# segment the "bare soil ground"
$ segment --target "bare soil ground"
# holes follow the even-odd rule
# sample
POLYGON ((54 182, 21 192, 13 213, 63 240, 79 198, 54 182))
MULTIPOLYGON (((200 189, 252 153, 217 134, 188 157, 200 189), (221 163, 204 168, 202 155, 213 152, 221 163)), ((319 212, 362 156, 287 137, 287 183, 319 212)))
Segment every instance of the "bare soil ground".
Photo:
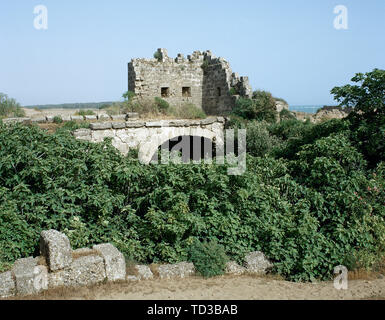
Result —
POLYGON ((297 283, 279 280, 267 276, 263 277, 244 275, 242 276, 223 276, 207 279, 196 276, 183 279, 156 279, 137 282, 130 282, 110 283, 80 288, 60 288, 49 290, 39 295, 17 298, 18 299, 39 300, 43 299, 68 300, 168 300, 285 300, 314 300, 377 299, 385 299, 385 277, 369 280, 349 280, 347 291, 334 289, 333 282, 305 283, 297 283))

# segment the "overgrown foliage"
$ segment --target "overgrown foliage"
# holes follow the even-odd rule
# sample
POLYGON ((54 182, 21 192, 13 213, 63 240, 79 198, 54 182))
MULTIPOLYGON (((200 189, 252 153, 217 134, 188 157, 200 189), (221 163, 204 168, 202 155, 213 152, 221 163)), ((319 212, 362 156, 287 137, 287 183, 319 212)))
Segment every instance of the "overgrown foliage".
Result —
POLYGON ((357 128, 352 119, 335 119, 316 124, 294 120, 284 120, 278 123, 252 121, 235 117, 231 124, 235 128, 247 128, 247 171, 240 177, 226 174, 230 164, 142 165, 135 159, 134 151, 127 157, 121 156, 108 139, 99 145, 74 139, 68 130, 83 124, 65 124, 51 136, 36 126, 0 125, 0 269, 6 269, 15 259, 38 253, 38 242, 40 230, 52 228, 66 232, 75 248, 103 242, 111 242, 130 259, 143 263, 176 262, 192 259, 191 250, 203 261, 202 274, 215 274, 220 267, 209 258, 214 246, 206 244, 216 241, 230 259, 242 262, 245 253, 260 250, 274 263, 274 271, 290 280, 301 281, 332 278, 334 266, 342 264, 352 268, 356 266, 375 267, 385 251, 385 164, 380 155, 373 159, 357 141, 357 128))

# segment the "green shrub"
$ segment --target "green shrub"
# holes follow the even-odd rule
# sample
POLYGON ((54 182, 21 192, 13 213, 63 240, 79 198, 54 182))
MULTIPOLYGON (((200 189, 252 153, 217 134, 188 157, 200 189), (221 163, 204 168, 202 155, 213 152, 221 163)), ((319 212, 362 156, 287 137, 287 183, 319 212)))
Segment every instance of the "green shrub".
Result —
POLYGON ((207 278, 224 274, 228 258, 223 247, 214 240, 207 242, 206 241, 202 242, 195 240, 190 249, 189 254, 189 261, 193 262, 195 267, 199 274, 207 278))
POLYGON ((229 91, 229 94, 233 96, 234 95, 238 95, 239 94, 237 90, 233 87, 231 87, 229 91))
POLYGON ((232 116, 227 127, 235 129, 235 137, 239 136, 237 135, 237 129, 247 129, 246 133, 247 137, 246 142, 246 150, 249 155, 262 157, 268 154, 271 154, 274 150, 282 148, 283 142, 281 138, 273 135, 269 132, 269 124, 264 121, 246 121, 242 118, 232 116))
POLYGON ((162 113, 166 113, 170 106, 168 102, 158 97, 155 97, 154 102, 158 110, 162 113))
POLYGON ((296 119, 295 115, 293 113, 286 109, 282 109, 279 114, 280 121, 287 120, 291 120, 296 119))
POLYGON ((80 110, 76 112, 75 115, 83 116, 90 115, 95 115, 94 111, 92 110, 80 110))
POLYGON ((268 122, 275 122, 277 117, 276 106, 275 100, 269 92, 263 91, 255 91, 253 94, 253 98, 251 99, 240 97, 236 102, 233 111, 234 114, 249 120, 256 120, 260 121, 264 120, 268 122))
POLYGON ((110 138, 98 144, 74 139, 68 129, 82 124, 66 123, 55 134, 49 134, 35 126, 0 124, 0 266, 4 269, 17 259, 38 253, 39 234, 43 230, 52 228, 67 233, 74 249, 111 241, 124 255, 142 263, 175 263, 187 260, 195 239, 216 240, 231 260, 241 262, 246 252, 261 250, 274 264, 274 271, 289 280, 300 281, 332 278, 334 266, 347 262, 347 257, 355 252, 365 252, 360 257, 370 266, 374 255, 385 251, 385 163, 380 163, 373 169, 367 170, 363 156, 350 140, 348 121, 337 120, 292 130, 277 129, 277 137, 287 135, 286 143, 303 129, 303 137, 298 137, 298 144, 291 145, 289 150, 297 150, 289 158, 272 158, 269 151, 264 157, 247 156, 247 169, 243 176, 228 176, 227 171, 230 165, 203 164, 179 165, 142 165, 132 157, 124 157, 112 146, 110 138))
POLYGON ((53 119, 53 123, 58 124, 64 123, 63 122, 63 121, 61 117, 62 116, 55 116, 53 119))

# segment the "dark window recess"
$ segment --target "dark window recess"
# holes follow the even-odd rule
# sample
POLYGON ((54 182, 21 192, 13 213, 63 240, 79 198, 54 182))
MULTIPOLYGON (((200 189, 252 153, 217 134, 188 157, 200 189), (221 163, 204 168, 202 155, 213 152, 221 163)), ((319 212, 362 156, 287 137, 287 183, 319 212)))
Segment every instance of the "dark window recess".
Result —
POLYGON ((164 97, 169 97, 169 93, 170 93, 169 87, 162 87, 161 90, 161 96, 164 97))
POLYGON ((221 89, 219 86, 217 89, 217 95, 220 96, 221 96, 221 89))
POLYGON ((182 96, 185 97, 191 97, 191 87, 182 87, 182 96))

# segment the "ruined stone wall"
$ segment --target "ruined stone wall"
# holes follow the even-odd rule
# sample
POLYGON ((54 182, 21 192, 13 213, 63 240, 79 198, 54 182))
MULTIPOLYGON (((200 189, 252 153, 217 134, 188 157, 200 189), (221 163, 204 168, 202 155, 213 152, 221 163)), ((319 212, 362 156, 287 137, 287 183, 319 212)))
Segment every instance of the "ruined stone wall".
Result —
MULTIPOLYGON (((110 243, 94 245, 90 248, 81 248, 73 250, 67 235, 56 230, 46 230, 41 232, 40 241, 40 256, 18 259, 9 271, 0 273, 0 299, 16 296, 28 296, 38 294, 49 289, 68 287, 76 288, 106 282, 113 282, 118 281, 123 282, 140 281, 154 278, 163 279, 184 278, 196 274, 194 263, 182 261, 176 264, 165 264, 153 265, 151 269, 146 265, 135 264, 127 269, 124 256, 115 246, 110 243)), ((244 256, 244 266, 239 265, 234 261, 229 261, 226 265, 226 274, 236 275, 245 274, 264 274, 274 266, 261 251, 255 251, 244 256)))
POLYGON ((139 153, 138 156, 140 161, 145 164, 149 163, 154 155, 162 144, 168 140, 181 136, 193 136, 206 138, 216 143, 216 145, 224 145, 224 139, 225 118, 221 117, 209 118, 202 120, 174 120, 144 121, 106 122, 101 122, 91 123, 89 129, 79 129, 74 131, 75 138, 92 142, 101 142, 107 137, 112 138, 112 145, 118 149, 122 154, 126 155, 130 149, 138 149, 139 153))
POLYGON ((217 58, 212 55, 210 51, 203 52, 197 51, 185 58, 182 54, 178 54, 177 58, 173 59, 169 58, 165 49, 157 49, 158 59, 133 59, 128 65, 128 90, 135 92, 138 98, 144 100, 153 101, 155 97, 160 97, 168 102, 172 105, 182 107, 187 103, 191 103, 200 108, 210 115, 224 115, 233 108, 236 100, 236 96, 230 94, 230 89, 234 88, 235 93, 239 96, 251 97, 252 91, 247 77, 240 77, 236 74, 232 72, 229 64, 224 58, 217 58))
POLYGON ((187 103, 191 103, 202 109, 202 93, 203 71, 201 67, 203 60, 203 55, 194 55, 189 59, 185 59, 181 54, 174 60, 168 57, 164 49, 159 51, 162 58, 158 59, 133 59, 128 65, 128 90, 135 92, 139 99, 153 101, 155 97, 159 97, 165 100, 175 106, 181 106, 187 103), (162 87, 167 92, 162 93, 162 87))

